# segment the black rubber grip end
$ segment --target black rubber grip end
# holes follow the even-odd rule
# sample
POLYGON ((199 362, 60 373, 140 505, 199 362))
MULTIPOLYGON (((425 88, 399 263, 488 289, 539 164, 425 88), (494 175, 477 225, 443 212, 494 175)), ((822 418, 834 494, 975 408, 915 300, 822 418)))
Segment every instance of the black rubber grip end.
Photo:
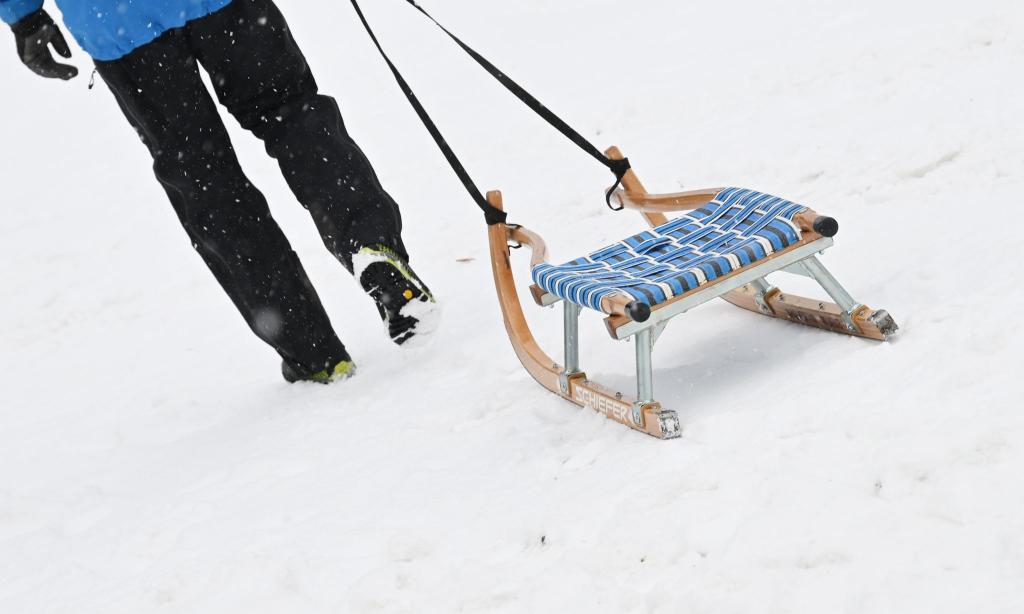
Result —
POLYGON ((838 232, 839 228, 838 221, 834 218, 826 216, 818 216, 813 223, 813 230, 824 237, 834 237, 838 232))
POLYGON ((645 303, 635 300, 627 305, 625 310, 627 315, 635 322, 645 322, 651 317, 651 307, 645 303))

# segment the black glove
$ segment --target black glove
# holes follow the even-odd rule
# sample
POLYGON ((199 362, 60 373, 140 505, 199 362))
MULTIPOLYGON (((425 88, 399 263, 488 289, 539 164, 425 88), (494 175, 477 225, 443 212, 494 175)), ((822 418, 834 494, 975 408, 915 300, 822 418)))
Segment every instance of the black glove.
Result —
POLYGON ((75 66, 57 63, 49 48, 50 44, 63 58, 71 58, 71 51, 61 31, 51 18, 44 10, 40 9, 17 22, 11 28, 16 38, 17 50, 20 58, 27 67, 42 77, 68 80, 77 76, 78 70, 75 66))

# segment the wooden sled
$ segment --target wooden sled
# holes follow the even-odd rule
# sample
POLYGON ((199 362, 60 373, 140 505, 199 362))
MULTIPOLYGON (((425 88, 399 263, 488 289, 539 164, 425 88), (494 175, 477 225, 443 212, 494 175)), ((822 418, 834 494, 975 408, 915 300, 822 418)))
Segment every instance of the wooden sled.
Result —
MULTIPOLYGON (((886 311, 870 309, 855 301, 815 256, 831 246, 839 225, 833 220, 795 203, 747 190, 705 190, 651 196, 633 172, 629 170, 613 199, 620 206, 640 212, 653 230, 668 226, 667 212, 692 212, 679 219, 680 230, 643 233, 608 248, 625 250, 614 263, 584 258, 556 268, 547 263, 547 249, 540 236, 520 226, 500 223, 488 226, 493 275, 507 332, 517 356, 533 378, 550 391, 581 406, 588 407, 634 429, 662 439, 678 438, 682 432, 676 411, 663 408, 653 397, 652 348, 670 319, 715 298, 764 315, 840 333, 884 341, 896 333, 898 327, 886 311), (636 356, 637 390, 635 398, 592 382, 579 366, 578 319, 584 305, 604 313, 607 330, 614 339, 633 338, 636 356), (563 301, 563 364, 559 364, 540 348, 525 319, 511 267, 509 249, 520 244, 531 248, 534 277, 547 280, 558 292, 535 283, 530 290, 537 305, 550 306, 563 301), (766 276, 780 270, 814 278, 835 302, 831 303, 785 294, 765 281, 766 276), (636 260, 651 271, 667 266, 669 281, 636 281, 626 288, 610 288, 619 266, 636 260), (749 244, 729 252, 704 254, 696 243, 673 243, 672 232, 683 240, 701 233, 719 237, 725 246, 749 244), (672 255, 676 253, 708 260, 685 270, 672 268, 672 255), (770 203, 781 212, 793 212, 790 217, 772 217, 760 203, 770 203), (766 230, 778 227, 790 238, 784 242, 766 230), (724 193, 738 199, 735 204, 717 201, 724 193), (690 232, 691 225, 704 230, 690 232), (598 272, 579 273, 580 268, 598 272), (719 215, 717 222, 705 222, 719 215)), ((486 198, 493 207, 504 210, 500 192, 491 191, 486 198)), ((613 147, 606 152, 610 159, 623 160, 622 152, 613 147)))
POLYGON ((856 302, 815 257, 830 246, 839 226, 834 219, 819 215, 805 206, 755 191, 736 188, 649 195, 616 147, 602 154, 595 146, 507 75, 438 22, 413 0, 408 2, 442 30, 496 80, 555 129, 611 171, 624 188, 608 194, 622 207, 640 211, 652 228, 582 258, 555 267, 547 262, 545 245, 539 236, 520 226, 507 224, 499 191, 483 195, 378 40, 356 0, 350 0, 359 19, 415 111, 487 221, 493 273, 506 328, 517 355, 530 374, 549 391, 655 437, 669 439, 681 436, 677 414, 654 401, 651 355, 654 344, 670 319, 717 297, 765 315, 855 336, 884 340, 898 329, 886 311, 873 311, 856 302), (577 320, 584 306, 604 314, 608 331, 614 339, 633 338, 636 352, 637 392, 635 399, 594 383, 580 369, 577 320), (538 346, 524 316, 510 265, 510 244, 532 248, 533 299, 542 307, 564 302, 563 366, 554 361, 538 346), (781 270, 806 275, 818 281, 836 303, 828 303, 787 295, 767 283, 766 275, 781 270), (683 213, 671 221, 665 213, 683 213))

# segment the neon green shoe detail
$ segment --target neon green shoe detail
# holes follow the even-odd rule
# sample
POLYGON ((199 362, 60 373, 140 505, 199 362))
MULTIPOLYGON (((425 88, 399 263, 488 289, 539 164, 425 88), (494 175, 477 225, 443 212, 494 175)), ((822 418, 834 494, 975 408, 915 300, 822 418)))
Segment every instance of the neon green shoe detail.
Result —
MULTIPOLYGON (((353 260, 359 261, 361 265, 356 272, 357 279, 361 278, 362 274, 369 265, 375 262, 386 262, 395 268, 401 276, 418 290, 417 296, 422 294, 431 302, 437 302, 426 286, 417 276, 402 257, 392 250, 382 245, 361 248, 353 260)), ((414 297, 405 293, 404 298, 409 301, 414 297)))
POLYGON ((300 375, 286 363, 282 363, 282 373, 284 377, 289 383, 303 382, 310 382, 324 384, 329 384, 348 379, 355 375, 356 371, 356 365, 350 360, 338 362, 331 370, 326 369, 309 375, 300 375))
POLYGON ((310 376, 307 380, 315 382, 327 384, 350 378, 355 374, 355 366, 353 362, 349 361, 342 361, 336 365, 332 371, 324 370, 310 376))

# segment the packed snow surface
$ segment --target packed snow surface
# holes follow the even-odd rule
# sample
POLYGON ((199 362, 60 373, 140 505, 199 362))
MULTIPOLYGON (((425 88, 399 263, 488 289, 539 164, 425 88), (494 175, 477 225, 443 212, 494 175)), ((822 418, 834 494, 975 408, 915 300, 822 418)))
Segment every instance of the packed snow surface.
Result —
MULTIPOLYGON (((347 4, 280 0, 324 90, 338 97, 350 129, 403 209, 412 263, 444 304, 445 316, 432 347, 409 354, 390 344, 372 303, 328 253, 259 142, 228 121, 248 175, 268 196, 361 370, 355 379, 337 386, 286 385, 278 374, 278 359, 246 327, 193 250, 151 172, 149 158, 102 84, 89 91, 86 57, 75 55, 84 74, 72 83, 45 82, 23 69, 3 32, 0 165, 0 610, 10 614, 183 612, 810 613, 1020 613, 1024 608, 1024 405, 1020 400, 1023 310, 1020 210, 1024 183, 1024 8, 1016 1, 612 1, 430 2, 428 8, 602 146, 619 144, 653 192, 738 184, 796 199, 841 220, 842 230, 823 260, 861 302, 891 311, 903 329, 897 342, 880 344, 773 321, 717 301, 674 321, 655 349, 657 396, 681 415, 683 438, 667 442, 650 439, 542 391, 519 365, 505 337, 490 280, 484 223, 394 85, 347 4)), ((637 215, 608 212, 601 195, 608 173, 523 109, 403 1, 367 2, 366 13, 482 187, 503 188, 510 217, 547 237, 554 260, 563 261, 643 228, 637 215)), ((596 313, 582 321, 583 365, 596 380, 630 391, 632 346, 610 341, 596 313)), ((538 338, 558 357, 560 312, 528 307, 538 338)), ((806 280, 781 274, 775 282, 794 293, 815 292, 806 280)), ((527 279, 526 254, 515 252, 517 270, 527 279)))

